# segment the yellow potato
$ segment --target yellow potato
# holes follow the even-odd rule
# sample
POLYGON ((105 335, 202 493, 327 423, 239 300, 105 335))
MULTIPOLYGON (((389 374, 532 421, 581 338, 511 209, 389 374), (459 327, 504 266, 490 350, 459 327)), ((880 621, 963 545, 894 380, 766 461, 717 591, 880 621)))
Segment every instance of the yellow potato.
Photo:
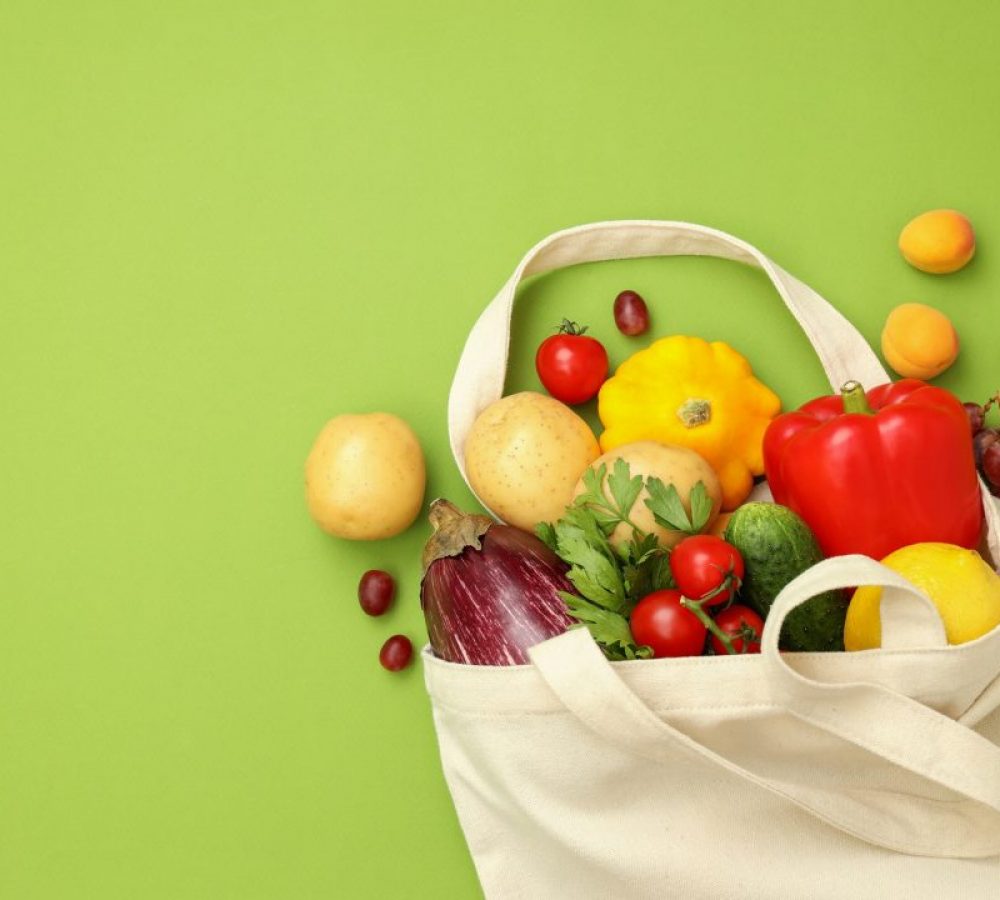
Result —
POLYGON ((421 510, 426 478, 424 458, 419 442, 407 423, 392 414, 372 413, 363 415, 341 415, 329 421, 319 434, 308 456, 305 467, 307 503, 311 517, 328 533, 353 540, 375 540, 398 535, 412 524, 421 510))
POLYGON ((586 422, 561 402, 539 393, 523 392, 503 398, 487 407, 476 420, 465 444, 465 462, 469 481, 478 498, 497 516, 511 525, 531 531, 538 522, 558 520, 572 498, 574 485, 584 470, 599 454, 598 442, 586 422))
MULTIPOLYGON (((704 458, 688 448, 649 441, 642 441, 622 445, 599 457, 590 467, 595 470, 602 464, 606 465, 608 476, 613 471, 615 460, 622 459, 629 464, 631 476, 657 477, 667 486, 674 485, 686 510, 690 516, 690 492, 699 481, 704 483, 707 492, 712 501, 712 509, 703 531, 710 529, 720 510, 722 501, 722 491, 717 475, 704 458)), ((644 486, 632 507, 630 517, 635 526, 647 533, 655 533, 662 547, 671 548, 688 535, 682 532, 665 528, 657 523, 644 502, 650 495, 644 486)), ((634 529, 625 522, 617 526, 610 536, 611 543, 618 547, 632 538, 634 529)), ((574 491, 574 497, 586 491, 582 476, 574 491)), ((605 479, 604 488, 606 496, 611 496, 605 479)))

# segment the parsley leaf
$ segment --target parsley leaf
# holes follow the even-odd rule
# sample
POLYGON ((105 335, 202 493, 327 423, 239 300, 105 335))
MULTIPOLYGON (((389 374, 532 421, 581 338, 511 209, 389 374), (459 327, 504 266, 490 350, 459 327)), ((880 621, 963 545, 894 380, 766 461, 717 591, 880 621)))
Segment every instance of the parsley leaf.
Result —
POLYGON ((584 491, 575 498, 574 507, 587 509, 595 516, 606 534, 610 534, 619 523, 631 524, 630 517, 631 511, 643 487, 643 479, 641 475, 631 477, 629 464, 624 459, 616 459, 612 473, 609 477, 607 467, 603 462, 597 469, 588 469, 583 476, 584 491))
POLYGON ((661 526, 692 534, 701 531, 711 514, 712 502, 703 483, 696 484, 689 495, 690 516, 674 485, 667 486, 655 477, 632 476, 628 462, 617 458, 609 476, 606 463, 583 474, 583 490, 555 524, 540 523, 535 532, 569 567, 567 577, 578 593, 561 593, 571 616, 587 627, 609 660, 648 658, 653 652, 647 647, 635 646, 628 620, 638 600, 655 591, 674 586, 669 566, 669 552, 660 546, 657 536, 635 527, 630 515, 645 486, 649 496, 645 503, 661 526), (622 523, 630 528, 632 538, 613 547, 609 535, 622 523))
POLYGON ((576 527, 584 533, 590 543, 613 561, 614 552, 608 540, 608 536, 618 522, 612 522, 610 528, 606 527, 605 518, 591 509, 579 507, 569 507, 556 525, 557 540, 559 529, 569 526, 576 527))
POLYGON ((661 548, 645 555, 637 564, 625 564, 623 568, 623 576, 627 593, 633 605, 648 594, 674 586, 669 566, 669 553, 661 548))
POLYGON ((662 551, 647 564, 648 588, 650 592, 672 588, 676 586, 669 564, 669 553, 662 551))
POLYGON ((633 643, 624 644, 620 643, 613 645, 607 645, 605 649, 606 656, 613 661, 644 659, 649 659, 653 658, 653 651, 651 647, 644 645, 637 645, 633 643))
POLYGON ((625 563, 640 565, 653 554, 661 549, 656 534, 645 534, 640 537, 635 536, 621 547, 619 554, 625 563))
POLYGON ((665 486, 659 478, 651 477, 647 480, 647 489, 649 496, 645 503, 653 514, 656 522, 662 526, 676 531, 689 532, 692 527, 690 519, 681 501, 677 490, 674 485, 665 486))
POLYGON ((561 520, 556 527, 558 555, 572 567, 566 576, 585 598, 598 606, 617 612, 624 612, 627 608, 624 587, 618 566, 601 548, 594 545, 585 531, 576 525, 565 524, 561 520))
POLYGON ((552 551, 557 551, 557 544, 555 528, 551 523, 545 522, 540 522, 535 527, 535 533, 552 551))
POLYGON ((689 495, 690 515, 684 505, 676 488, 673 484, 665 486, 659 478, 649 477, 645 485, 650 496, 645 502, 657 523, 664 527, 689 534, 698 534, 704 527, 711 513, 712 503, 703 482, 699 481, 692 489, 689 495))
POLYGON ((561 594, 571 615, 588 628, 594 638, 604 649, 605 655, 612 659, 626 659, 647 658, 652 655, 650 648, 644 646, 640 647, 635 644, 627 620, 620 614, 596 607, 574 595, 563 592, 561 594))
POLYGON ((692 489, 689 495, 689 503, 691 507, 691 519, 694 533, 700 533, 707 523, 712 511, 712 501, 709 496, 704 482, 698 481, 692 489))
POLYGON ((607 502, 603 489, 603 485, 607 472, 607 465, 603 463, 596 469, 589 468, 583 473, 584 492, 577 496, 574 502, 576 506, 606 506, 607 502))
POLYGON ((622 518, 627 518, 635 502, 643 488, 643 478, 640 474, 631 478, 629 464, 624 460, 619 458, 615 460, 613 471, 608 480, 608 488, 622 518))

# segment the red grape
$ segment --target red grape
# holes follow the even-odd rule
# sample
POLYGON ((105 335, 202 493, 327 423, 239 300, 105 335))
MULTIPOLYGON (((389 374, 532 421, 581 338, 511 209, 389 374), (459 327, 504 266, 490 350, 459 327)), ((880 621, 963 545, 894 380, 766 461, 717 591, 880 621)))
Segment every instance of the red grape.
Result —
POLYGON ((1000 444, 995 441, 984 449, 982 460, 982 467, 986 480, 994 487, 1000 488, 1000 444))
POLYGON ((982 466, 984 454, 987 448, 994 444, 1000 436, 996 430, 992 429, 983 429, 973 436, 973 444, 977 466, 982 466))
POLYGON ((980 404, 972 402, 967 402, 963 404, 969 419, 972 435, 974 435, 983 428, 985 415, 985 410, 980 404))
POLYGON ((384 571, 378 570, 368 570, 362 577, 359 583, 358 594, 360 604, 364 612, 371 616, 379 616, 384 614, 392 604, 395 594, 395 583, 391 575, 384 571))
POLYGON ((614 302, 614 316, 616 325, 621 332, 628 336, 634 336, 642 334, 649 328, 650 320, 647 305, 639 294, 630 290, 625 290, 618 294, 614 302))
POLYGON ((389 638, 382 647, 379 656, 381 665, 386 669, 393 672, 402 670, 411 662, 413 647, 411 642, 406 636, 397 634, 389 638))

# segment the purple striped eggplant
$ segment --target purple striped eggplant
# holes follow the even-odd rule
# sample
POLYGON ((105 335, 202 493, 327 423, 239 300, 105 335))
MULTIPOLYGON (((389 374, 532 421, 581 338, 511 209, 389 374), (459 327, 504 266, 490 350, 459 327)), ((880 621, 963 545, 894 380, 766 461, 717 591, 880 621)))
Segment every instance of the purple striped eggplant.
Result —
POLYGON ((434 531, 424 550, 421 600, 431 645, 437 657, 456 663, 503 666, 528 663, 526 651, 533 645, 566 631, 572 623, 559 591, 576 591, 566 577, 567 567, 540 539, 520 529, 500 524, 485 516, 464 514, 447 500, 437 500, 431 505, 430 518, 434 531))

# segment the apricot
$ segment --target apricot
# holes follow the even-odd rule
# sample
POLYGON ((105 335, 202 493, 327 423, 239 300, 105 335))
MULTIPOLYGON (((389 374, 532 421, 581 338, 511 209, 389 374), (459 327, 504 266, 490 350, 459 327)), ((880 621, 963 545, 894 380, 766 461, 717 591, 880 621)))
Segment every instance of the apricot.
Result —
POLYGON ((949 318, 936 309, 920 303, 905 303, 892 310, 887 319, 881 335, 881 344, 883 355, 890 367, 901 376, 927 380, 935 377, 951 366, 957 357, 959 349, 958 336, 949 318))
POLYGON ((975 235, 970 221, 956 210, 942 209, 923 213, 912 220, 903 228, 899 238, 899 248, 906 261, 921 271, 934 274, 946 274, 959 270, 971 260, 975 252, 975 235))

